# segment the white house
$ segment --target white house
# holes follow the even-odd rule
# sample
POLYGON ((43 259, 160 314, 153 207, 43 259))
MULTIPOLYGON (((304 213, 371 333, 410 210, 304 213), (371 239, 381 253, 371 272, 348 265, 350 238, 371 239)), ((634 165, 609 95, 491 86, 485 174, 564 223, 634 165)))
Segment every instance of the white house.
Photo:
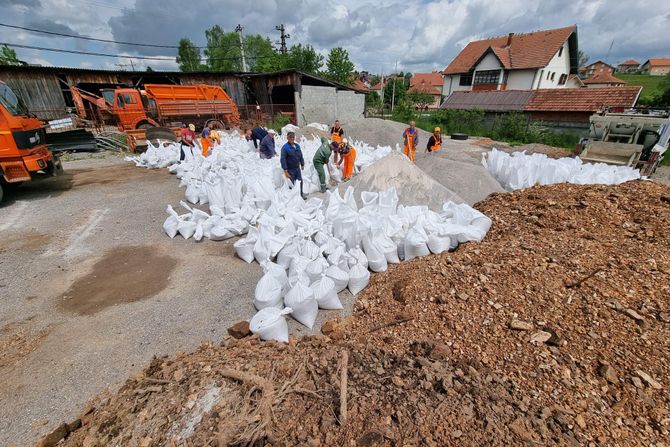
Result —
POLYGON ((442 73, 445 78, 443 93, 447 97, 454 91, 521 90, 556 88, 564 88, 570 74, 576 74, 578 70, 578 49, 577 26, 541 31, 524 34, 511 33, 507 36, 471 42, 463 49, 442 73))

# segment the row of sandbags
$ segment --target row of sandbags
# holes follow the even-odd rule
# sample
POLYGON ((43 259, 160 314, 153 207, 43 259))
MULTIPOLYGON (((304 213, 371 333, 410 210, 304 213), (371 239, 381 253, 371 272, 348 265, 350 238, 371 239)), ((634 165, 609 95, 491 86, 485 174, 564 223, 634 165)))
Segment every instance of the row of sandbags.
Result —
POLYGON ((602 163, 583 163, 579 157, 572 158, 568 157, 554 159, 540 153, 528 154, 524 152, 515 152, 511 154, 493 148, 489 153, 483 154, 482 163, 499 183, 507 190, 513 190, 527 188, 536 185, 546 185, 566 182, 576 184, 598 184, 613 185, 640 178, 639 170, 625 166, 615 166, 602 163))

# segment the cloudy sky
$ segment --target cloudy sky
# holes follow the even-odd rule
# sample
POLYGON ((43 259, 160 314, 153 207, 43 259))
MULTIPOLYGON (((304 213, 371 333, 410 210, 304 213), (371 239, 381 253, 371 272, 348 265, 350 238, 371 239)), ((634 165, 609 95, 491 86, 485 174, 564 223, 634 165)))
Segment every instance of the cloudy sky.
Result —
MULTIPOLYGON (((235 0, 4 0, 0 0, 0 23, 81 36, 118 41, 175 46, 181 37, 188 37, 198 45, 205 44, 204 30, 216 24, 231 32, 239 22, 245 27, 245 33, 265 35, 274 41, 279 38, 275 26, 283 22, 291 36, 289 43, 309 43, 325 54, 330 47, 341 46, 347 49, 357 68, 376 72, 393 70, 396 59, 401 70, 415 71, 442 70, 469 40, 578 24, 579 46, 594 60, 606 58, 613 65, 631 57, 641 62, 651 57, 670 57, 670 1, 638 0, 634 2, 615 0, 440 0, 235 0)), ((173 58, 177 50, 166 48, 137 47, 42 35, 0 26, 0 42, 66 50, 165 58, 173 58)), ((129 57, 99 57, 16 48, 19 58, 33 64, 114 69, 131 61, 129 57)), ((136 69, 149 65, 156 70, 176 69, 174 60, 133 60, 136 69)))

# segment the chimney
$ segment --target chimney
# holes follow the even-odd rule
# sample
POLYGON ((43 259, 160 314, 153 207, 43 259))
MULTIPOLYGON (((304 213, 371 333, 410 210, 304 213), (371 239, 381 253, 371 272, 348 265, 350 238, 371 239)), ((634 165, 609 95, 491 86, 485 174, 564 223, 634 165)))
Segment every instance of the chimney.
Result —
POLYGON ((509 33, 506 45, 508 48, 511 45, 512 41, 512 36, 513 38, 514 33, 509 33))

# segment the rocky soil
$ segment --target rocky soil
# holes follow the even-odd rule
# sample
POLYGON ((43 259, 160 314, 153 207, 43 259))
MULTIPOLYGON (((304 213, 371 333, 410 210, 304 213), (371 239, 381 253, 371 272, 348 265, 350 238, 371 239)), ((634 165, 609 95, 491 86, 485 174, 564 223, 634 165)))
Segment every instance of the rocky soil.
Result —
MULTIPOLYGON (((491 196, 476 206, 493 219, 493 227, 483 243, 462 245, 457 251, 402 263, 375 277, 360 297, 352 317, 323 325, 324 336, 294 339, 287 345, 227 337, 220 345, 206 344, 193 353, 154 359, 142 374, 128 380, 117 394, 100 397, 82 412, 80 419, 62 426, 42 443, 49 446, 65 437, 64 445, 105 446, 202 445, 413 446, 548 445, 595 446, 668 445, 670 434, 670 236, 670 187, 638 180, 614 187, 557 185, 491 196)), ((238 326, 235 336, 245 335, 238 326)))

